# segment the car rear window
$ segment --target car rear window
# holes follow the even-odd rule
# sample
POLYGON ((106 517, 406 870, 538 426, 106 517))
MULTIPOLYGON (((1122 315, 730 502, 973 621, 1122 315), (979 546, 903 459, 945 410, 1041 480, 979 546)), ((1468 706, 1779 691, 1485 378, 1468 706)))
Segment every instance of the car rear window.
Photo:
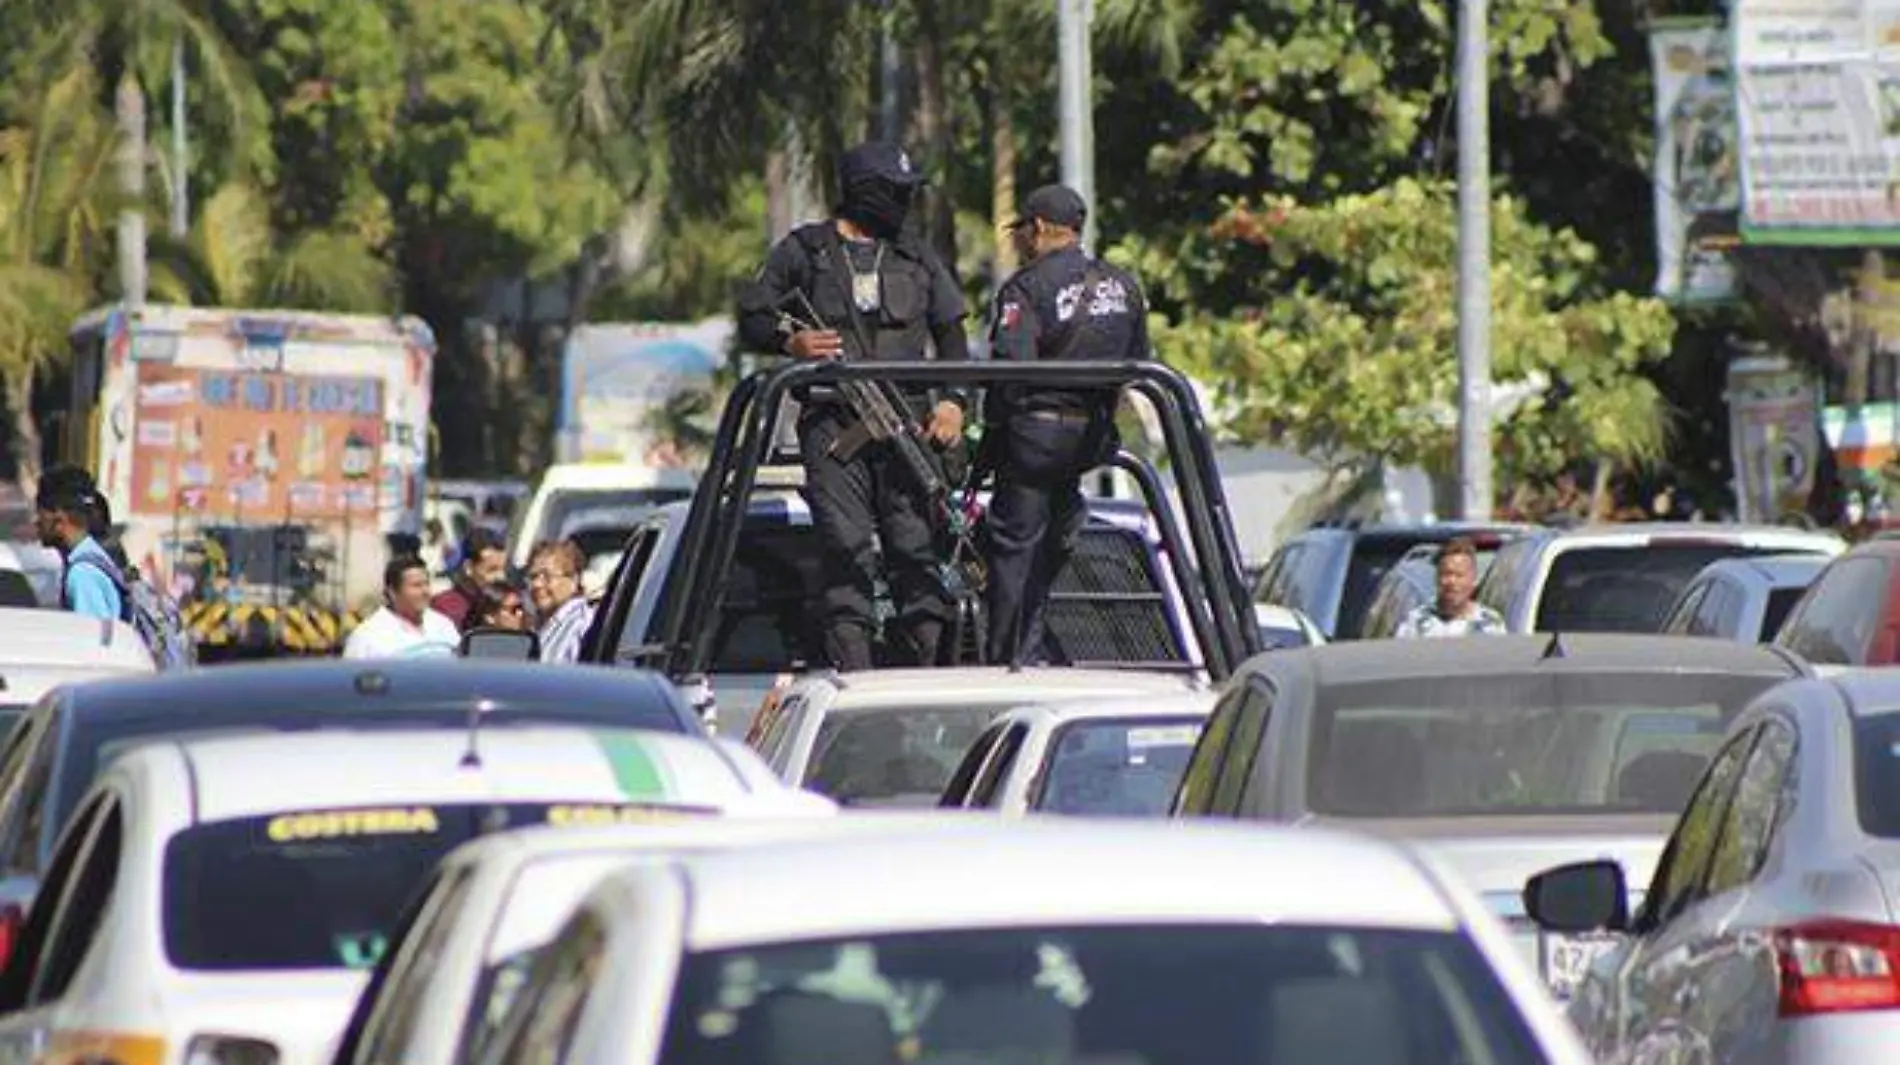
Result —
MULTIPOLYGON (((173 966, 204 971, 372 968, 388 945, 388 937, 411 894, 446 853, 477 836, 516 827, 584 820, 601 811, 616 816, 642 808, 577 802, 310 809, 203 823, 176 834, 166 844, 161 885, 164 947, 173 966)), ((658 817, 675 813, 656 808, 658 817)))
POLYGON ((1725 558, 1750 557, 1791 553, 1787 548, 1755 548, 1739 543, 1712 541, 1675 542, 1660 538, 1643 544, 1570 547, 1555 554, 1537 605, 1534 630, 1542 632, 1659 632, 1669 609, 1690 581, 1708 564, 1725 558))
POLYGON ((1804 586, 1800 587, 1778 588, 1770 590, 1765 605, 1759 638, 1759 642, 1767 643, 1772 641, 1795 606, 1808 589, 1804 586))
POLYGON ((805 774, 804 785, 847 805, 894 806, 935 806, 966 750, 1006 706, 959 704, 827 713, 821 724, 805 774))
POLYGON ((1417 1062, 1540 1065, 1545 1059, 1515 1006, 1480 952, 1458 932, 1309 926, 1283 922, 1151 924, 1129 921, 1113 927, 978 929, 817 940, 688 954, 683 960, 658 1059, 673 1065, 719 1065, 739 1061, 1225 1063, 1417 1062))
MULTIPOLYGON (((1423 545, 1443 542, 1442 535, 1424 535, 1414 538, 1404 538, 1382 535, 1378 537, 1361 537, 1355 541, 1340 605, 1336 631, 1343 640, 1365 637, 1365 622, 1379 586, 1384 577, 1413 550, 1423 545)), ((1503 541, 1495 534, 1473 534, 1476 549, 1477 576, 1483 578, 1503 541)))
MULTIPOLYGON (((467 728, 469 707, 433 705, 425 708, 406 708, 386 703, 376 710, 272 706, 266 699, 253 704, 193 707, 187 716, 175 706, 141 715, 86 716, 75 719, 56 774, 54 823, 61 826, 76 808, 97 775, 117 755, 141 743, 189 732, 319 731, 326 728, 368 729, 467 728)), ((570 702, 524 710, 498 707, 483 714, 483 727, 589 725, 681 733, 685 724, 672 708, 657 703, 647 706, 622 701, 611 705, 570 702)))
POLYGON ((1319 690, 1311 726, 1307 768, 1307 805, 1317 813, 1342 817, 1397 818, 1562 814, 1679 813, 1734 714, 1758 693, 1783 680, 1783 676, 1655 671, 1604 673, 1550 672, 1406 678, 1327 685, 1319 690))
POLYGON ((1900 713, 1881 713, 1855 718, 1853 728, 1857 804, 1862 830, 1871 835, 1886 838, 1900 838, 1900 713))
POLYGON ((1157 817, 1165 816, 1201 729, 1200 719, 1190 717, 1159 717, 1155 718, 1069 722, 1055 731, 1033 806, 1045 813, 1099 816, 1157 817))

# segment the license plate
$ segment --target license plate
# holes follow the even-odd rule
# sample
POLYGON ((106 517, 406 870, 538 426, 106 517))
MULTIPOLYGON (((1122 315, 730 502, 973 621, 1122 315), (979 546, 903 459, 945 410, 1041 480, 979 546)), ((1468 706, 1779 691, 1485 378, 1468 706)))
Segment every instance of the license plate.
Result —
POLYGON ((1554 996, 1560 1000, 1569 1000, 1581 985, 1589 969, 1595 960, 1613 948, 1619 937, 1608 935, 1568 935, 1545 933, 1539 936, 1542 977, 1554 996))

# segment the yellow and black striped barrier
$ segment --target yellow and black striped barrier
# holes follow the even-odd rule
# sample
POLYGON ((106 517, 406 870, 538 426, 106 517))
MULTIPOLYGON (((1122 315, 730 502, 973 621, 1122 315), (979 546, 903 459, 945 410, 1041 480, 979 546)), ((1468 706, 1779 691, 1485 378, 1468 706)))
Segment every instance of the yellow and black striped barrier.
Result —
POLYGON ((280 606, 201 601, 184 604, 181 608, 182 619, 196 641, 201 658, 292 656, 322 656, 339 654, 348 635, 371 611, 365 610, 340 612, 309 605, 280 606))

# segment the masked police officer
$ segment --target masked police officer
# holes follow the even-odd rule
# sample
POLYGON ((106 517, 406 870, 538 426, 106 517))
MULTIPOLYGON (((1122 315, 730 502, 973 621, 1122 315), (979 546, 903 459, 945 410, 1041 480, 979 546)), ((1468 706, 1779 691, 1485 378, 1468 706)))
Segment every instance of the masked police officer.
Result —
MULTIPOLYGON (((738 329, 746 346, 802 359, 968 360, 961 289, 950 270, 904 227, 921 176, 899 146, 875 141, 853 148, 841 161, 841 199, 831 219, 796 229, 772 249, 756 282, 741 295, 738 329)), ((823 645, 832 667, 844 671, 870 668, 873 663, 873 592, 877 558, 873 535, 881 548, 895 615, 885 634, 889 656, 899 664, 935 665, 952 606, 939 574, 932 505, 889 444, 869 443, 845 455, 837 443, 857 419, 836 392, 813 388, 800 395, 799 443, 806 472, 806 493, 825 552, 823 645)), ((936 449, 961 448, 966 401, 959 393, 912 390, 905 394, 936 449)))
MULTIPOLYGON (((988 661, 1015 666, 1046 660, 1042 616, 1052 583, 1067 560, 1085 516, 1081 477, 1111 455, 1118 445, 1114 424, 1119 388, 1057 388, 1019 385, 989 389, 984 403, 984 463, 995 470, 996 482, 986 522, 988 661)), ((1012 360, 1132 360, 1150 357, 1145 305, 1133 277, 1087 254, 1079 245, 1087 208, 1079 194, 1063 185, 1039 187, 1025 199, 1020 217, 1008 229, 1024 265, 998 291, 992 322, 992 358, 1012 360)))

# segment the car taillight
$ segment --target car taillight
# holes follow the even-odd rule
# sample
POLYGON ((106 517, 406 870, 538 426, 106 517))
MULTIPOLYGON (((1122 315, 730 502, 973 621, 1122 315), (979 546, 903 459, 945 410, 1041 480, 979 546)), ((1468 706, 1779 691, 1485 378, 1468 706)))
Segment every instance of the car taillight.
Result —
POLYGON ((1900 927, 1843 920, 1823 920, 1799 924, 1775 933, 1774 939, 1781 977, 1779 1012, 1783 1017, 1850 1011, 1900 1008, 1900 927))

